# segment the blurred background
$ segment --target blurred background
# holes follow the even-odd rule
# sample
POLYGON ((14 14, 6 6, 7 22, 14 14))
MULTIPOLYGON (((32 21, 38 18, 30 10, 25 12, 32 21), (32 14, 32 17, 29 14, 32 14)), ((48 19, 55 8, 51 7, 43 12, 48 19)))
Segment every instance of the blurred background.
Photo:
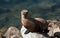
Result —
POLYGON ((0 28, 6 27, 7 29, 10 25, 11 26, 19 27, 21 23, 20 22, 20 11, 23 9, 28 9, 29 10, 29 14, 33 17, 31 18, 37 17, 41 17, 47 20, 50 19, 57 19, 55 18, 60 17, 60 0, 0 0, 0 28))

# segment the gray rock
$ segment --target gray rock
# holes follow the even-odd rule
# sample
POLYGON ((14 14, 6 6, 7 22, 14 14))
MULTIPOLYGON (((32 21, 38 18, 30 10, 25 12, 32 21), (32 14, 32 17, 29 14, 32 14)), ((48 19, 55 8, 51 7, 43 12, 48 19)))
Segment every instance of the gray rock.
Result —
MULTIPOLYGON (((51 36, 55 37, 58 36, 60 35, 57 33, 60 33, 60 22, 56 20, 49 20, 49 26, 51 27, 48 27, 49 31, 48 35, 51 36)), ((57 38, 58 38, 59 37, 57 37, 57 38)))
POLYGON ((26 34, 24 33, 27 31, 29 31, 23 26, 22 25, 21 31, 22 37, 25 38, 50 38, 47 34, 43 33, 43 34, 32 32, 34 33, 30 32, 26 34))
POLYGON ((22 38, 22 37, 19 30, 15 27, 9 27, 7 31, 4 35, 5 36, 7 37, 5 38, 22 38))

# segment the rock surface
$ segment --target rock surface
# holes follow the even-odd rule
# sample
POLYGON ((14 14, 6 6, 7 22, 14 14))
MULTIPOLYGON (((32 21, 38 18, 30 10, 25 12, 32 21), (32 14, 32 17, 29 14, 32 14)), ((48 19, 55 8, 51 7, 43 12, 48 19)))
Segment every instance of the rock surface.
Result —
POLYGON ((6 38, 22 38, 22 37, 19 30, 15 27, 9 27, 7 31, 4 35, 6 38))
POLYGON ((7 30, 8 29, 4 27, 0 29, 0 38, 3 38, 3 35, 7 30))
POLYGON ((42 34, 34 32, 30 32, 23 26, 22 25, 21 31, 22 37, 25 38, 50 38, 48 34, 42 33, 42 34), (25 33, 26 31, 27 33, 25 33), (27 31, 28 31, 29 32, 27 32, 27 31))
MULTIPOLYGON (((59 36, 60 35, 59 33, 58 35, 57 32, 59 32, 60 33, 60 21, 54 20, 47 20, 49 21, 49 25, 48 29, 50 30, 48 34, 50 35, 48 36, 53 36, 54 37, 59 36), (56 35, 57 36, 55 36, 55 35, 56 35)), ((60 37, 59 37, 59 38, 60 38, 60 37)))

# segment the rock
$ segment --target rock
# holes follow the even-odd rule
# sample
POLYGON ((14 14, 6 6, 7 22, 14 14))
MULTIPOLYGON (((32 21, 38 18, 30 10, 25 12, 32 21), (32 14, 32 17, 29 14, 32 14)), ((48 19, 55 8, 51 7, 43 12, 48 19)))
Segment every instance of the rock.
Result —
POLYGON ((0 31, 0 38, 2 38, 2 35, 1 37, 2 33, 0 31))
POLYGON ((2 35, 7 31, 7 28, 4 27, 0 29, 0 38, 6 38, 6 37, 2 35))
POLYGON ((53 31, 54 37, 60 38, 60 28, 58 27, 59 28, 55 28, 53 31))
POLYGON ((24 26, 22 26, 21 31, 22 37, 25 38, 50 38, 48 34, 42 33, 33 32, 29 32, 24 26), (27 32, 27 33, 26 34, 26 32, 27 32))
MULTIPOLYGON (((49 33, 49 36, 55 37, 60 35, 57 33, 60 32, 60 22, 56 20, 50 20, 48 21, 49 23, 49 28, 48 26, 49 31, 48 35, 49 33)), ((57 37, 57 38, 58 38, 59 37, 57 37)))
POLYGON ((4 35, 5 36, 7 37, 5 38, 22 38, 22 37, 19 30, 15 27, 9 27, 7 31, 4 35))

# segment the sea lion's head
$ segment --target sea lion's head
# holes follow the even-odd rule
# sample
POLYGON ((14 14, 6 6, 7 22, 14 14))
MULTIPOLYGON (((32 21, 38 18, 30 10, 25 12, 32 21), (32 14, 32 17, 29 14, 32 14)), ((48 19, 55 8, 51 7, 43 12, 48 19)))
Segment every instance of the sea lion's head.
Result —
POLYGON ((28 10, 22 10, 21 13, 23 15, 27 15, 28 14, 28 10))

